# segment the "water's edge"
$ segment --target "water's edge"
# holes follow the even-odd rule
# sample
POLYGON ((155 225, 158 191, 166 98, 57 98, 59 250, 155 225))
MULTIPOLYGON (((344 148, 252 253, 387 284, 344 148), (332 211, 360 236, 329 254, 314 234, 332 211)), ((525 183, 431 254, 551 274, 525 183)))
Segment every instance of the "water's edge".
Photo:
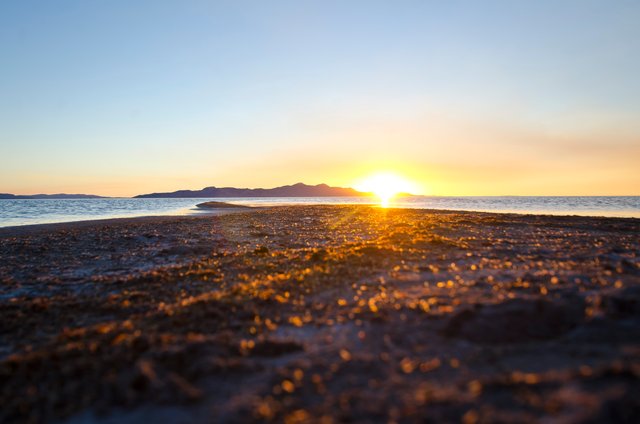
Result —
MULTIPOLYGON (((196 204, 211 200, 254 206, 337 204, 377 204, 371 197, 302 197, 298 198, 214 198, 146 199, 120 198, 87 199, 0 199, 0 227, 93 220, 100 219, 174 215, 191 215, 205 213, 200 209, 196 208, 196 204)), ((640 218, 640 196, 624 196, 562 197, 558 196, 548 197, 541 196, 467 197, 414 196, 395 199, 389 207, 507 213, 565 215, 612 217, 629 217, 640 218)))

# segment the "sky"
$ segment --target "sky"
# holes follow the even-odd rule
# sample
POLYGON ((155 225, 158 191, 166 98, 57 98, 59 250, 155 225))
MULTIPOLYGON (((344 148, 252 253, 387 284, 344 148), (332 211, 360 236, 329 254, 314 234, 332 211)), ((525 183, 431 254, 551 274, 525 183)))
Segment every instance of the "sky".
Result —
POLYGON ((640 195, 640 4, 637 0, 439 1, 378 0, 252 1, 7 0, 0 3, 0 192, 23 194, 68 192, 119 196, 211 186, 270 187, 300 182, 351 187, 375 172, 392 172, 413 182, 419 194, 444 195, 640 195))

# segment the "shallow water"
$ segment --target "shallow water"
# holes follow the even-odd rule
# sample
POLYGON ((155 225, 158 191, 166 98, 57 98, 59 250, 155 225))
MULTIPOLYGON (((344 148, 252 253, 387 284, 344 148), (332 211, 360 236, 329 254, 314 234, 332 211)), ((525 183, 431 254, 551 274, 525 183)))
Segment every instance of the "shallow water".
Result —
MULTIPOLYGON (((364 197, 308 197, 306 198, 217 198, 143 199, 121 198, 89 199, 36 199, 0 200, 0 227, 9 226, 97 219, 158 215, 182 215, 207 213, 194 206, 199 203, 211 200, 223 201, 245 205, 260 206, 303 204, 375 204, 375 199, 364 197)), ((397 199, 391 203, 391 207, 525 213, 541 214, 606 216, 617 217, 640 217, 640 196, 557 197, 526 196, 484 197, 415 196, 397 199)))

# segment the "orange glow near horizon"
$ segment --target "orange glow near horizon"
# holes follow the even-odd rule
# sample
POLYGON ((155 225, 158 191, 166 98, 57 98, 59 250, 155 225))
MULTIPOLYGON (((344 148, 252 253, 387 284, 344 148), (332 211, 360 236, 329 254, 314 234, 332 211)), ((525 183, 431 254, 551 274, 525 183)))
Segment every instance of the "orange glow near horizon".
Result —
POLYGON ((388 207, 392 199, 397 195, 401 193, 418 194, 418 190, 415 184, 403 177, 391 172, 379 172, 365 178, 355 184, 355 188, 360 191, 374 193, 380 200, 381 207, 388 207))

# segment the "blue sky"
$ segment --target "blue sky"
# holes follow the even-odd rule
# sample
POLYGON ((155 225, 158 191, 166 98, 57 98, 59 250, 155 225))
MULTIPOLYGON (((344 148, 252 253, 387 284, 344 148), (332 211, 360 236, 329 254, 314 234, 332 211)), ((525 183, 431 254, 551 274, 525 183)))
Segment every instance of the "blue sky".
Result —
POLYGON ((8 1, 0 3, 0 52, 3 66, 0 81, 0 191, 25 193, 69 191, 128 196, 142 192, 219 185, 266 187, 298 182, 350 185, 369 173, 389 169, 417 182, 427 194, 640 194, 640 3, 636 1, 253 1, 8 1))

